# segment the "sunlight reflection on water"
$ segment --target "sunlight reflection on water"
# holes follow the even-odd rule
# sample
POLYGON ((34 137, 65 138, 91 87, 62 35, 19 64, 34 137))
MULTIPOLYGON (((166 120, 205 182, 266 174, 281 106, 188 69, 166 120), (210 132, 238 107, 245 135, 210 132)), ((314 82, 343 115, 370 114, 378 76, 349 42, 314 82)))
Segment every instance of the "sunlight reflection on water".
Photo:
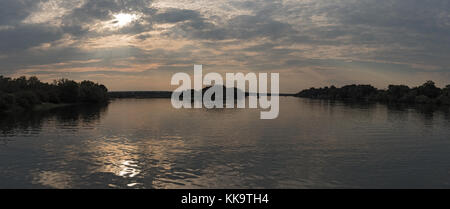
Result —
POLYGON ((244 109, 188 110, 176 110, 171 107, 170 100, 160 99, 133 100, 116 100, 106 107, 80 107, 76 109, 63 109, 8 118, 0 120, 0 188, 361 188, 389 188, 396 187, 407 188, 450 187, 450 151, 450 115, 448 109, 440 110, 403 107, 392 107, 379 104, 350 104, 293 98, 281 98, 279 119, 266 121, 259 120, 259 110, 244 109))

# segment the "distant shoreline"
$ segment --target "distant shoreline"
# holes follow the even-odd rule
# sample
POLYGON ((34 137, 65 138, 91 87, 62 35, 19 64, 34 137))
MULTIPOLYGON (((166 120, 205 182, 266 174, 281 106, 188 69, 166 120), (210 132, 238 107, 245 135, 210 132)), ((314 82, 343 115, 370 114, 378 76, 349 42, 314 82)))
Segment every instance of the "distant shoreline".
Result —
MULTIPOLYGON (((278 94, 278 96, 289 97, 297 97, 314 99, 331 100, 364 101, 387 103, 427 104, 446 105, 450 105, 450 85, 448 85, 444 88, 438 88, 433 81, 428 81, 420 86, 411 88, 404 85, 389 85, 387 89, 378 89, 370 85, 348 85, 338 88, 334 86, 319 88, 312 88, 304 90, 296 94, 282 93, 278 94)), ((107 94, 111 98, 171 98, 173 92, 169 91, 114 91, 107 94)), ((245 96, 258 96, 262 94, 252 93, 245 92, 245 96)), ((209 88, 202 89, 203 94, 209 88)), ((192 95, 195 90, 191 90, 192 95)), ((237 90, 235 87, 235 96, 237 90)), ((268 96, 272 96, 271 94, 267 94, 268 96)), ((226 91, 225 86, 223 91, 226 91)))
POLYGON ((338 88, 334 86, 318 88, 312 88, 301 91, 295 96, 304 98, 330 100, 366 101, 386 103, 423 104, 450 105, 450 85, 448 85, 444 88, 438 88, 433 81, 428 81, 420 86, 411 88, 405 85, 389 85, 387 89, 378 89, 370 85, 348 85, 338 88))
MULTIPOLYGON (((147 98, 171 98, 173 92, 171 91, 110 91, 109 93, 108 91, 109 98, 113 99, 130 98, 136 98, 140 99, 147 98)), ((292 96, 292 97, 296 96, 296 94, 282 93, 279 94, 279 96, 286 97, 292 96)), ((255 93, 246 93, 246 95, 258 95, 255 93)), ((268 94, 269 97, 272 94, 268 94)))

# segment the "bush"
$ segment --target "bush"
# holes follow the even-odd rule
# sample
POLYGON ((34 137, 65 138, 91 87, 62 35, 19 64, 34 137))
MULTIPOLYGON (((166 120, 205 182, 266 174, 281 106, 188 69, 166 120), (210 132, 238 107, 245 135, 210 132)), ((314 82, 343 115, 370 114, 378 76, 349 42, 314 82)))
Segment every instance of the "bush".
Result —
POLYGON ((62 103, 75 103, 78 101, 79 93, 79 84, 74 81, 66 79, 62 79, 56 82, 59 90, 59 97, 62 103))
POLYGON ((90 81, 84 81, 80 83, 80 100, 81 102, 94 103, 99 103, 107 101, 108 97, 107 92, 107 90, 105 86, 94 83, 90 81))
POLYGON ((10 109, 15 105, 16 101, 15 96, 11 94, 7 94, 1 93, 0 96, 0 110, 6 110, 10 109))
POLYGON ((38 90, 37 89, 36 94, 41 102, 49 102, 49 97, 48 93, 42 90, 38 90))
POLYGON ((51 103, 57 104, 61 103, 61 101, 58 94, 56 90, 51 90, 53 91, 49 91, 48 94, 48 102, 51 103))
POLYGON ((41 102, 36 94, 32 92, 28 91, 23 91, 25 92, 20 92, 16 94, 16 101, 19 106, 23 108, 30 108, 35 105, 40 104, 41 104, 41 102))
POLYGON ((416 96, 415 101, 416 103, 423 104, 431 103, 432 101, 430 98, 424 95, 418 95, 420 96, 416 96))
POLYGON ((450 85, 447 85, 443 90, 442 88, 442 92, 439 98, 438 99, 439 103, 442 104, 446 105, 450 105, 450 85))
POLYGON ((449 105, 450 105, 450 96, 445 95, 441 95, 443 96, 440 96, 438 100, 440 104, 449 105))
POLYGON ((418 95, 422 95, 426 96, 430 98, 434 98, 438 97, 441 93, 441 89, 440 89, 436 87, 434 82, 432 81, 427 81, 426 83, 421 86, 417 88, 418 92, 418 95))

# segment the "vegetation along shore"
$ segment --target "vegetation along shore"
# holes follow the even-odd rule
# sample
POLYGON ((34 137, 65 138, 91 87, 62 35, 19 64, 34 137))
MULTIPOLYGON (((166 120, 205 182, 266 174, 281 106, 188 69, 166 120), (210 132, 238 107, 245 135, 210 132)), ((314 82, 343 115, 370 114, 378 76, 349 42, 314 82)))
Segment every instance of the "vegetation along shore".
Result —
MULTIPOLYGON (((27 78, 23 76, 16 79, 0 76, 0 113, 10 113, 31 110, 42 110, 69 105, 80 104, 105 103, 111 98, 170 98, 173 92, 165 91, 154 92, 150 91, 134 92, 108 92, 108 90, 104 85, 88 81, 77 82, 72 80, 64 79, 56 80, 51 83, 46 83, 42 82, 35 76, 27 78)), ((296 94, 279 94, 286 96, 292 96, 315 99, 340 100, 369 101, 388 103, 427 104, 450 105, 450 84, 443 88, 437 87, 433 81, 428 81, 420 86, 411 88, 405 85, 389 85, 387 89, 378 89, 370 85, 348 85, 338 88, 334 86, 319 88, 312 88, 304 90, 296 94)))
POLYGON ((108 89, 103 85, 89 81, 76 82, 76 81, 65 79, 56 80, 51 84, 42 82, 36 77, 21 77, 13 79, 11 78, 0 76, 0 113, 10 113, 31 110, 38 110, 76 104, 97 103, 106 103, 108 100, 108 89))
POLYGON ((369 85, 349 85, 338 88, 334 86, 321 88, 312 88, 302 91, 295 95, 295 96, 299 97, 317 99, 340 100, 356 100, 373 101, 387 103, 397 103, 420 104, 450 105, 450 85, 448 85, 442 89, 437 87, 433 81, 428 81, 420 86, 411 88, 405 85, 389 85, 386 90, 381 90, 369 85))

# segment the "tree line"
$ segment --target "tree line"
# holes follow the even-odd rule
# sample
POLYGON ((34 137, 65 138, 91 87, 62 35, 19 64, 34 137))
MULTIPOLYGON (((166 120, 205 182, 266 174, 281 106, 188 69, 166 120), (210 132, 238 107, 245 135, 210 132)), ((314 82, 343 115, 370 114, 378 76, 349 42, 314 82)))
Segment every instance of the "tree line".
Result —
POLYGON ((91 103, 102 103, 108 101, 108 89, 103 85, 89 81, 76 82, 76 81, 65 79, 56 80, 51 83, 45 83, 40 81, 37 77, 33 76, 28 78, 24 76, 15 79, 6 77, 0 76, 0 112, 6 112, 22 110, 27 110, 44 103, 59 104, 91 103))
POLYGON ((298 97, 335 100, 356 100, 375 101, 389 103, 399 103, 422 104, 437 104, 450 105, 450 85, 448 85, 442 89, 437 87, 433 81, 428 81, 420 86, 411 88, 405 85, 389 85, 387 90, 380 90, 370 85, 348 85, 338 88, 334 86, 321 88, 312 88, 299 92, 296 96, 298 97))

